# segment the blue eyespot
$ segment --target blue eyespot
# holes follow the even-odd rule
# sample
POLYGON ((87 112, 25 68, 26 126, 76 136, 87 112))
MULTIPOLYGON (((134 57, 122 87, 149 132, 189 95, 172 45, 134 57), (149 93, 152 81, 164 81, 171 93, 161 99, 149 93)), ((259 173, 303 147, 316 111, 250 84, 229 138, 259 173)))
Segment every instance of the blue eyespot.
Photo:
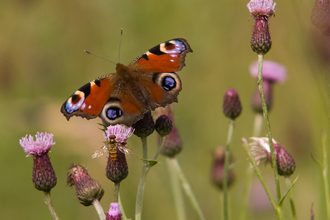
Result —
POLYGON ((107 108, 106 115, 110 120, 114 120, 122 116, 123 113, 122 110, 116 107, 112 107, 108 109, 107 108))
POLYGON ((164 77, 162 81, 162 85, 165 90, 169 91, 176 87, 176 82, 174 78, 169 76, 165 76, 167 77, 164 77))

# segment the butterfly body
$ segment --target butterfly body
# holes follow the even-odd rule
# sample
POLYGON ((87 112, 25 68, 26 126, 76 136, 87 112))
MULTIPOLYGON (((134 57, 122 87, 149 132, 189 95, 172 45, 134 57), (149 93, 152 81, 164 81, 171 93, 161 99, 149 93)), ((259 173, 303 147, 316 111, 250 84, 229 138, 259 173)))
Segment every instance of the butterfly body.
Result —
POLYGON ((142 117, 145 112, 152 110, 158 107, 163 107, 173 102, 177 102, 177 97, 181 89, 181 81, 178 75, 173 71, 178 71, 182 69, 186 53, 192 51, 186 40, 178 38, 163 43, 149 50, 137 58, 127 66, 121 64, 117 64, 116 69, 116 73, 109 74, 98 78, 86 84, 79 89, 72 95, 68 99, 62 106, 61 111, 68 120, 74 115, 89 119, 100 117, 106 125, 123 124, 130 126, 142 117))

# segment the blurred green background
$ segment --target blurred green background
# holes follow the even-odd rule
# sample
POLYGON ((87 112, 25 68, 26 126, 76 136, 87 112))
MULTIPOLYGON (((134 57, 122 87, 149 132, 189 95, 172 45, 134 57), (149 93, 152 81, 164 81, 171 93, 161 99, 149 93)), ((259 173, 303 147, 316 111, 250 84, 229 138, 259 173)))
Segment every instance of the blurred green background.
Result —
MULTIPOLYGON (((250 107, 251 97, 256 87, 256 80, 249 75, 248 67, 258 57, 250 48, 250 39, 254 22, 246 7, 248 0, 226 1, 197 1, 193 0, 167 1, 99 1, 80 0, 76 1, 6 0, 0 2, 0 98, 1 102, 0 153, 0 219, 52 219, 43 200, 43 193, 34 189, 31 179, 32 169, 32 157, 28 158, 17 141, 26 134, 34 135, 37 131, 53 133, 55 142, 50 157, 58 178, 57 186, 51 191, 53 202, 60 219, 98 219, 93 207, 84 207, 78 203, 74 188, 66 187, 66 175, 70 163, 81 163, 87 167, 91 176, 99 181, 105 189, 105 195, 101 201, 103 208, 107 211, 112 200, 113 185, 105 176, 106 157, 91 159, 92 153, 102 145, 103 137, 98 125, 99 119, 88 121, 74 116, 68 123, 60 112, 61 105, 74 91, 94 78, 115 71, 114 65, 83 53, 85 49, 118 63, 118 53, 120 29, 124 29, 121 50, 121 62, 126 65, 146 50, 164 41, 179 37, 186 38, 194 51, 186 56, 186 67, 179 72, 183 85, 175 107, 175 121, 184 143, 184 149, 177 158, 193 189, 207 219, 222 219, 220 193, 210 182, 210 172, 212 161, 212 152, 217 146, 225 144, 229 122, 222 112, 223 95, 228 88, 234 88, 238 91, 243 107, 243 112, 237 120, 232 148, 236 163, 235 169, 236 181, 229 193, 231 219, 238 219, 246 168, 248 164, 240 139, 251 137, 254 115, 250 107)), ((293 177, 300 176, 293 190, 298 218, 307 220, 313 203, 316 219, 325 219, 324 194, 320 170, 311 158, 310 153, 321 159, 321 129, 329 129, 328 110, 328 100, 325 95, 324 64, 315 45, 316 30, 309 21, 314 2, 310 0, 278 0, 276 16, 270 19, 270 28, 273 44, 265 59, 279 62, 288 68, 287 82, 275 86, 273 108, 270 114, 273 137, 283 145, 295 158, 297 167, 293 177)), ((164 157, 160 156, 160 163, 149 171, 144 200, 143 219, 176 219, 164 157)), ((141 142, 136 136, 129 139, 129 144, 136 155, 127 156, 130 174, 121 184, 121 195, 127 216, 134 218, 135 197, 141 169, 141 142)), ((254 188, 249 204, 248 219, 277 219, 264 194, 259 182, 255 177, 254 188)), ((268 166, 260 168, 268 181, 273 186, 272 169, 268 166)), ((188 200, 186 206, 188 219, 198 219, 188 200)), ((156 133, 148 139, 151 155, 156 149, 156 133)), ((287 219, 291 219, 289 203, 286 199, 284 212, 287 219)), ((286 189, 283 183, 282 192, 286 189)))

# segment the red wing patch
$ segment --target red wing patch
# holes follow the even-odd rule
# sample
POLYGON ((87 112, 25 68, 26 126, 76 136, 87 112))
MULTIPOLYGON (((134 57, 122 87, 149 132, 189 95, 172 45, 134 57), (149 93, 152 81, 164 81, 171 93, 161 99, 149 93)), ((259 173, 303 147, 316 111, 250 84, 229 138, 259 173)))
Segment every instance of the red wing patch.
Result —
POLYGON ((61 111, 68 120, 74 115, 84 117, 88 119, 97 117, 101 112, 105 104, 108 100, 113 90, 113 87, 110 78, 104 78, 102 79, 97 79, 86 84, 75 92, 62 106, 61 111))

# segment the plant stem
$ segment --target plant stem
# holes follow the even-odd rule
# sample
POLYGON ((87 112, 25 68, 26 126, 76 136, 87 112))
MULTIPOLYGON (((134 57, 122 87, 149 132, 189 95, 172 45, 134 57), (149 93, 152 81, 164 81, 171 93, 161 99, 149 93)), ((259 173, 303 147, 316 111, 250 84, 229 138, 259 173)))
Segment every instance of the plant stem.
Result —
POLYGON ((271 130, 270 123, 268 116, 268 112, 265 100, 263 86, 263 77, 262 73, 263 61, 263 54, 258 54, 258 82, 259 92, 261 100, 263 112, 264 120, 266 125, 271 154, 273 171, 274 171, 275 182, 277 195, 277 201, 281 201, 281 194, 280 190, 279 177, 277 169, 276 158, 275 156, 271 130))
MULTIPOLYGON (((246 173, 245 183, 244 185, 242 199, 240 214, 240 220, 245 220, 246 216, 247 208, 247 206, 249 199, 251 184, 253 177, 253 175, 254 171, 252 166, 248 166, 246 173)), ((253 129, 253 137, 260 137, 261 131, 262 130, 263 118, 262 114, 256 113, 255 116, 254 124, 253 129)))
POLYGON ((223 205, 224 209, 223 212, 224 216, 224 220, 228 220, 228 180, 227 182, 229 169, 230 155, 230 147, 232 142, 234 127, 235 122, 234 120, 230 120, 229 128, 228 133, 226 147, 225 156, 225 160, 223 178, 223 194, 224 200, 223 205))
POLYGON ((189 184, 182 171, 176 159, 177 158, 169 158, 168 160, 172 163, 173 167, 181 181, 182 186, 188 198, 192 204, 193 207, 197 213, 198 216, 200 220, 205 220, 205 218, 197 201, 197 200, 194 195, 189 184))
POLYGON ((138 187, 137 195, 136 199, 135 216, 135 220, 141 220, 142 214, 143 200, 144 192, 146 181, 147 174, 149 170, 149 162, 147 161, 148 157, 147 140, 146 136, 141 138, 143 150, 143 164, 142 171, 138 187))
POLYGON ((170 160, 170 158, 166 157, 166 162, 170 179, 171 183, 172 194, 174 199, 174 206, 176 211, 177 219, 180 220, 186 220, 185 207, 181 189, 179 179, 175 172, 172 164, 170 160))
POLYGON ((323 129, 322 132, 322 141, 323 159, 323 170, 322 175, 323 173, 323 179, 325 191, 326 206, 327 212, 327 219, 330 220, 330 196, 329 189, 328 164, 327 151, 326 138, 326 133, 323 129))
MULTIPOLYGON (((294 220, 297 220, 297 217, 294 203, 292 191, 290 188, 289 195, 290 203, 292 214, 294 220)), ((291 181, 290 176, 285 176, 285 180, 287 187, 290 187, 291 185, 291 181)))
POLYGON ((116 182, 118 183, 114 183, 114 198, 113 202, 118 203, 119 195, 120 182, 116 182))
POLYGON ((44 192, 45 198, 45 202, 47 205, 51 213, 52 217, 54 220, 58 220, 59 219, 53 206, 50 195, 50 192, 44 192))
POLYGON ((279 220, 283 220, 282 210, 281 206, 278 206, 276 201, 271 192, 259 169, 259 168, 251 154, 249 149, 248 144, 245 138, 242 138, 242 144, 248 156, 248 158, 253 167, 256 174, 263 186, 267 194, 274 209, 279 220))
POLYGON ((100 220, 105 220, 106 218, 104 211, 98 199, 94 199, 92 204, 93 204, 94 207, 98 215, 100 220))
POLYGON ((152 159, 155 160, 156 160, 159 155, 161 152, 163 148, 163 146, 165 142, 166 137, 161 136, 161 140, 160 145, 159 145, 157 150, 155 154, 152 159))
POLYGON ((120 204, 122 216, 122 220, 127 220, 127 217, 124 210, 120 195, 120 194, 119 192, 118 198, 119 204, 120 204))

